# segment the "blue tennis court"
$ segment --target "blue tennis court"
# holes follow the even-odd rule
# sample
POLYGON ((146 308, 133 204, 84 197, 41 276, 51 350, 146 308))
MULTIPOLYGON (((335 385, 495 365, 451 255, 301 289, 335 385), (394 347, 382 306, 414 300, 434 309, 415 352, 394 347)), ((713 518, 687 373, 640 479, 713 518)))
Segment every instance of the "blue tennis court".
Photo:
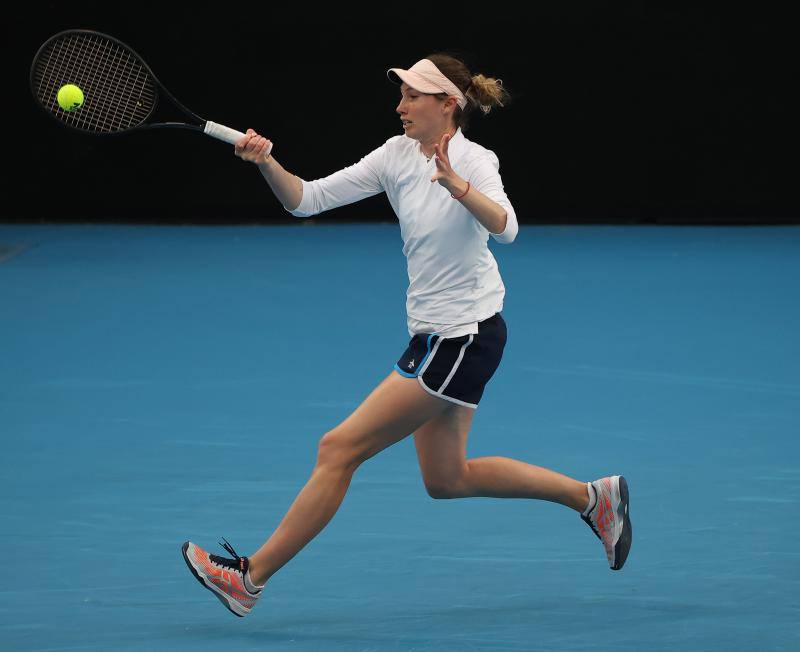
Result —
POLYGON ((628 562, 621 572, 610 572, 599 542, 574 512, 549 502, 493 499, 432 500, 425 491, 410 437, 359 467, 343 504, 327 528, 271 580, 260 603, 246 620, 236 619, 191 577, 180 554, 181 543, 189 538, 217 554, 220 536, 251 552, 272 532, 313 469, 319 437, 342 421, 390 371, 409 341, 405 320, 406 268, 397 224, 283 226, 169 227, 78 225, 0 225, 0 423, 3 445, 0 485, 5 569, 0 598, 0 630, 5 650, 597 650, 795 650, 800 648, 800 443, 800 301, 800 228, 791 227, 523 226, 513 245, 490 244, 505 281, 508 342, 502 364, 486 389, 469 436, 469 456, 510 456, 584 480, 623 472, 630 485, 634 540, 628 562))

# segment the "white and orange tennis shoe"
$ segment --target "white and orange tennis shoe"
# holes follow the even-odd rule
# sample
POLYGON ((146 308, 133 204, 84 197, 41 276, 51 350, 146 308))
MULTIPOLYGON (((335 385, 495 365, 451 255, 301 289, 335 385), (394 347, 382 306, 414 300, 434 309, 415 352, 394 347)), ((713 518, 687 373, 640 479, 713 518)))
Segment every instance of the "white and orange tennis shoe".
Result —
POLYGON ((594 505, 590 505, 581 517, 590 527, 603 544, 607 557, 609 565, 612 570, 621 570, 628 556, 632 540, 632 531, 629 513, 629 495, 627 483, 623 476, 609 476, 587 483, 594 490, 596 499, 594 505))
POLYGON ((221 546, 232 555, 233 559, 210 554, 192 542, 186 541, 182 547, 182 553, 185 561, 191 572, 202 585, 211 591, 231 612, 240 617, 247 616, 261 595, 263 587, 254 586, 247 575, 249 564, 248 558, 239 556, 228 542, 223 538, 224 544, 220 542, 221 546))

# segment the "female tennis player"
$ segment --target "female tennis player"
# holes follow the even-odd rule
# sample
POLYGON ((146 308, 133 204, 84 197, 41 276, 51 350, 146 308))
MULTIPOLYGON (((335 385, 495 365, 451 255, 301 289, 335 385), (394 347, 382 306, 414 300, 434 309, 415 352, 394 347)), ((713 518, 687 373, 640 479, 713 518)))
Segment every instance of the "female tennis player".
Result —
POLYGON ((250 557, 239 556, 226 540, 222 545, 233 558, 214 556, 188 540, 181 549, 189 569, 234 615, 247 616, 261 595, 264 584, 326 526, 340 506, 356 469, 369 458, 413 433, 423 480, 430 496, 436 499, 474 497, 527 498, 554 501, 576 510, 602 542, 611 569, 622 569, 631 544, 627 483, 621 475, 585 483, 544 468, 503 457, 466 458, 467 440, 473 417, 485 387, 499 365, 506 341, 506 325, 501 313, 505 291, 495 259, 487 246, 489 234, 499 243, 512 243, 519 231, 515 212, 503 189, 497 155, 464 137, 471 111, 478 107, 484 114, 511 98, 500 79, 472 74, 462 61, 441 52, 418 61, 410 69, 392 68, 386 72, 391 81, 400 85, 400 101, 396 108, 404 133, 391 137, 356 163, 324 178, 308 182, 284 170, 271 154, 270 141, 251 130, 235 145, 235 155, 256 165, 278 199, 290 214, 305 218, 385 191, 399 221, 408 268, 407 319, 410 342, 389 374, 351 415, 320 438, 315 469, 272 536, 250 557))

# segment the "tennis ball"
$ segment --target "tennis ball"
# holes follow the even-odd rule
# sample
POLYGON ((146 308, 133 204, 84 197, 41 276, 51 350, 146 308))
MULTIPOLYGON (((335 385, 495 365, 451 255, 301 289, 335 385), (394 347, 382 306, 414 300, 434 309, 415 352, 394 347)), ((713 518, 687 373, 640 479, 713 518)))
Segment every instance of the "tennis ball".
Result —
POLYGON ((84 96, 82 90, 77 86, 73 84, 66 84, 59 89, 57 96, 57 100, 60 107, 65 111, 69 112, 77 109, 81 107, 84 101, 84 96))

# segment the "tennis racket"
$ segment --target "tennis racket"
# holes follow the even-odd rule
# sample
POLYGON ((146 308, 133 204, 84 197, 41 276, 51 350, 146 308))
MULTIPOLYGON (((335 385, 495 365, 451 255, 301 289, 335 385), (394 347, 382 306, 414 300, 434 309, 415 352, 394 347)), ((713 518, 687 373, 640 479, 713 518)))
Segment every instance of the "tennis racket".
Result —
MULTIPOLYGON (((33 60, 30 72, 30 85, 33 96, 44 111, 63 125, 72 129, 95 134, 112 134, 159 128, 177 128, 194 130, 231 144, 242 138, 245 134, 220 124, 203 119, 180 103, 159 81, 144 60, 131 48, 114 37, 93 30, 67 30, 54 35, 41 46, 33 60), (84 102, 79 108, 69 111, 62 109, 57 100, 58 90, 66 84, 74 84, 83 91, 84 102), (163 106, 159 108, 159 91, 172 106, 172 114, 177 109, 187 121, 158 121, 165 112, 163 106)), ((271 143, 265 157, 272 149, 271 143)))

